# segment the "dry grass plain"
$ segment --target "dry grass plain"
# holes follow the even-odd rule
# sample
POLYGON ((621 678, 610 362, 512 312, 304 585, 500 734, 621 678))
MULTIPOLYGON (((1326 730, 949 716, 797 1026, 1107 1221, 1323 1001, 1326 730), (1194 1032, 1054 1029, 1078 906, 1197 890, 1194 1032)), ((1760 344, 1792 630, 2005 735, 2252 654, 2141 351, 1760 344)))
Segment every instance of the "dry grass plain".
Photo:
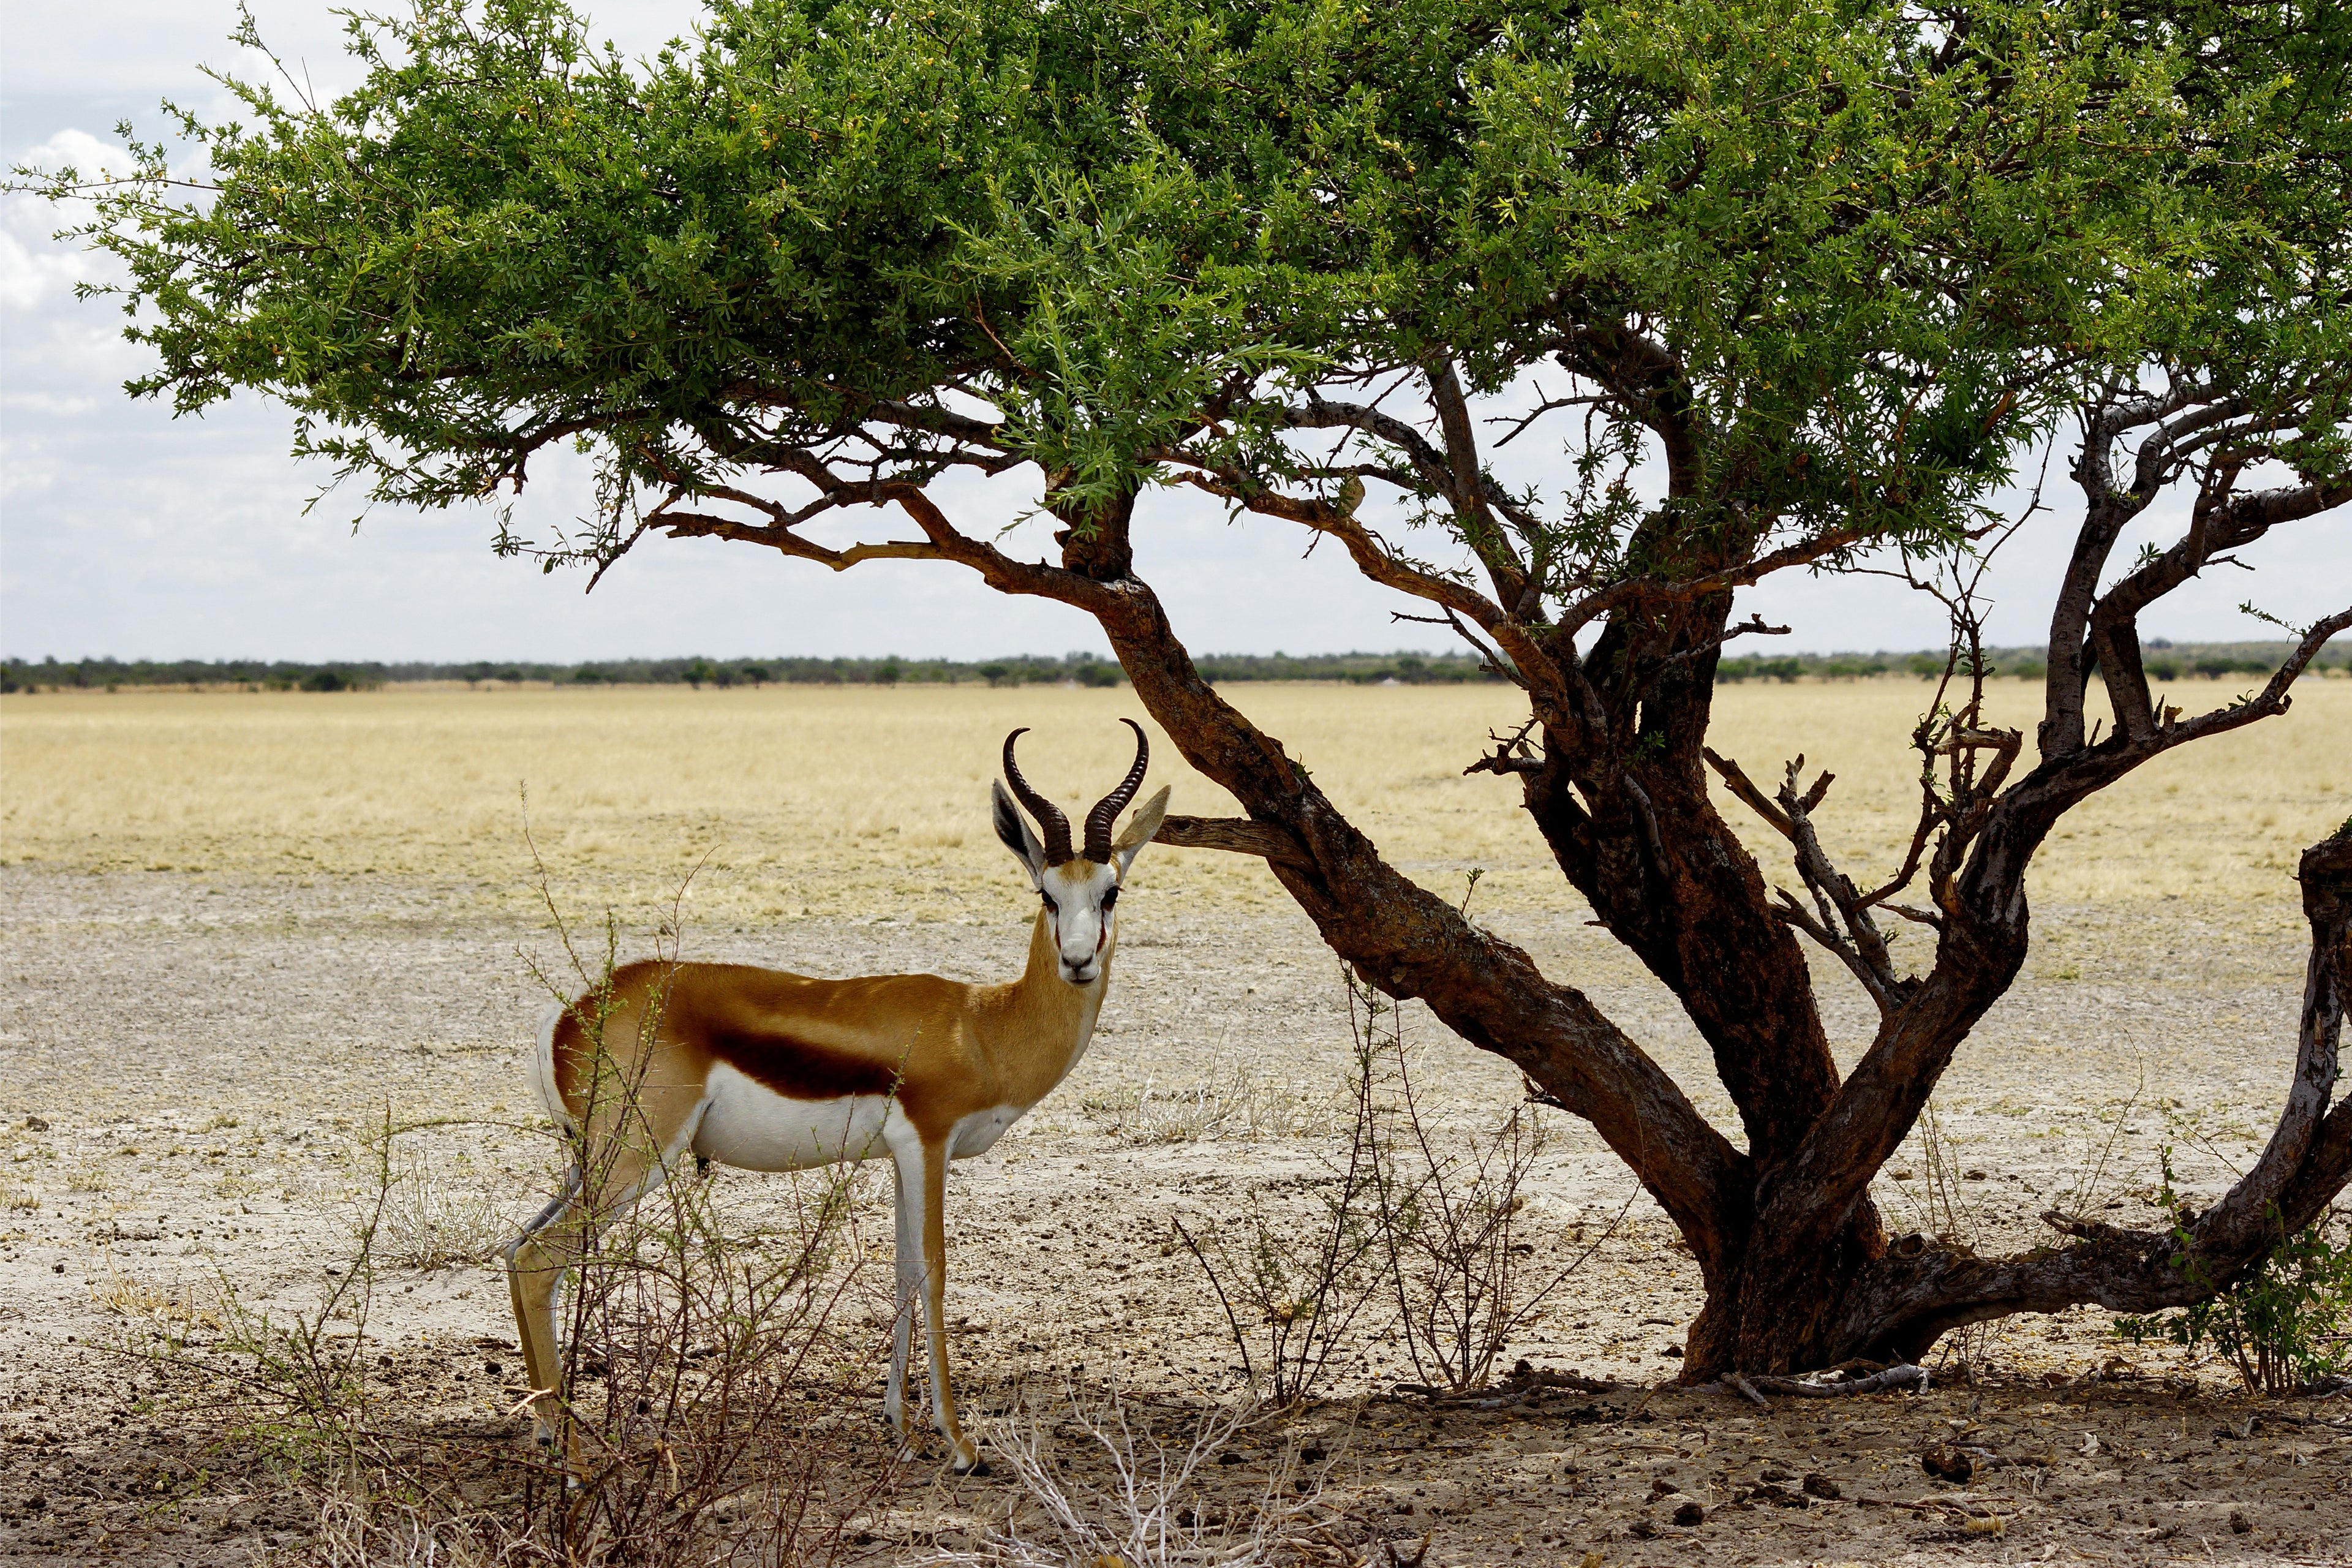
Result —
MULTIPOLYGON (((0 858, 19 865, 230 875, 381 876, 470 881, 494 902, 529 885, 522 796, 546 860, 584 896, 641 910, 666 904, 685 867, 709 858, 697 894, 706 918, 992 918, 1004 906, 1002 857, 985 827, 985 795, 1005 731, 1030 724, 1024 765, 1049 795, 1090 798, 1119 772, 1119 716, 1141 717, 1121 689, 774 687, 757 689, 395 689, 372 694, 142 693, 11 697, 1 709, 7 749, 0 858)), ((2352 680, 2308 680, 2290 720, 2161 760, 2084 809, 2042 858, 2034 895, 2059 904, 2179 895, 2236 903, 2271 896, 2299 849, 2352 808, 2352 680)), ((1271 685, 1230 690, 1402 865, 1449 891, 1469 866, 1484 866, 1481 907, 1557 908, 1559 880, 1499 780, 1461 774, 1486 731, 1523 714, 1509 689, 1271 685)), ((1908 733, 1932 688, 1911 679, 1727 688, 1716 745, 1765 780, 1797 753, 1840 774, 1824 823, 1842 858, 1875 868, 1900 855, 1917 802, 1908 733)), ((1179 856, 1154 868, 1163 892, 1247 905, 1282 898, 1264 871, 1216 856, 1179 856)), ((1230 797, 1187 769, 1155 727, 1155 781, 1175 781, 1178 810, 1210 816, 1233 810, 1230 797)), ((2009 679, 1993 685, 1993 718, 2030 730, 2039 688, 2009 679)), ((2197 679, 2180 694, 2192 711, 2228 699, 2234 687, 2197 679)), ((1747 833, 1756 826, 1727 797, 1726 814, 1747 833)))
MULTIPOLYGON (((1041 788, 1083 805, 1122 767, 1124 691, 908 688, 9 696, 0 710, 0 1559, 231 1563, 299 1549, 310 1526, 259 1469, 89 1346, 226 1282, 281 1310, 313 1299, 362 1184, 353 1139, 373 1114, 525 1116, 521 1063, 538 1001, 519 954, 548 951, 520 797, 561 907, 646 929, 695 865, 687 951, 836 974, 905 969, 997 977, 1017 963, 1029 904, 985 824, 985 789, 1005 730, 1025 723, 1024 764, 1041 788)), ((2119 1353, 2095 1310, 2007 1323, 1979 1347, 1977 1387, 1766 1413, 1658 1389, 1696 1298, 1696 1273, 1640 1205, 1512 1352, 1622 1381, 1623 1394, 1473 1415, 1370 1398, 1400 1370, 1394 1342, 1368 1343, 1320 1404, 1238 1439, 1209 1500, 1246 1496, 1285 1436, 1339 1449, 1326 1503, 1338 1541, 1434 1538, 1430 1563, 2322 1560, 2352 1527, 2350 1444, 2326 1427, 2256 1430, 2216 1363, 2126 1347, 2122 1382, 2083 1380, 2119 1353), (1904 1503, 1928 1494, 1917 1447, 1958 1427, 2002 1455, 2049 1458, 1979 1491, 2006 1533, 1969 1537, 1931 1511, 1839 1502, 1792 1511, 1731 1501, 1775 1465, 1904 1503), (1665 1478, 1707 1506, 1704 1525, 1672 1527, 1651 1483, 1665 1478)), ((1121 1384, 1168 1421, 1235 1384, 1221 1319, 1188 1258, 1162 1252, 1171 1215, 1204 1220, 1320 1170, 1324 1104, 1347 1045, 1336 968, 1261 868, 1228 857, 1156 848, 1140 862, 1104 1031, 1070 1082, 950 1188, 955 1360, 982 1432, 1020 1387, 1121 1384), (1117 1136, 1138 1096, 1171 1090, 1270 1108, 1153 1144, 1117 1136)), ((2033 1245, 2039 1208, 2086 1197, 2144 1221, 2159 1143, 2208 1191, 2264 1135, 2288 1063, 2302 963, 2294 857, 2352 809, 2352 680, 2311 681, 2289 717, 2159 763, 2078 814, 2037 867, 2035 958, 1946 1082, 1940 1101, 1979 1247, 2033 1245)), ((1453 896, 1483 868, 1473 911, 1603 1002, 1723 1119, 1697 1044, 1669 998, 1591 931, 1497 781, 1459 771, 1513 707, 1501 689, 1231 687, 1412 876, 1453 896)), ((1823 817, 1857 877, 1899 853, 1916 786, 1905 740, 1929 688, 1889 680, 1727 689, 1716 742, 1762 779, 1797 751, 1840 774, 1823 817)), ((510 1333, 497 1273, 471 1264, 402 1273, 374 1322, 397 1403, 502 1441, 509 1403, 477 1342, 510 1333)), ((451 1201, 509 1221, 537 1207, 555 1150, 543 1135, 478 1128, 427 1146, 451 1201)), ((970 1541, 1015 1500, 1003 1480, 948 1483, 925 1472, 871 1525, 870 1556, 910 1562, 970 1541)), ((1562 1125, 1534 1181, 1538 1226, 1598 1231, 1628 1198, 1621 1171, 1574 1125, 1562 1125)), ((1488 1126, 1514 1100, 1513 1077, 1421 1022, 1415 1033, 1449 1129, 1488 1126)), ((1155 735, 1155 776, 1192 813, 1231 809, 1155 735)), ((723 1195, 753 1227, 781 1213, 780 1180, 725 1175, 723 1195)), ((1858 1049, 1869 1019, 1841 973, 1822 975, 1841 1049, 1858 1049)), ((1880 1185, 1892 1223, 1919 1226, 1919 1151, 1880 1185)), ((1998 716, 2027 723, 2034 693, 2004 682, 1998 716)), ((2192 705, 2228 700, 2230 687, 2189 682, 2192 705)))

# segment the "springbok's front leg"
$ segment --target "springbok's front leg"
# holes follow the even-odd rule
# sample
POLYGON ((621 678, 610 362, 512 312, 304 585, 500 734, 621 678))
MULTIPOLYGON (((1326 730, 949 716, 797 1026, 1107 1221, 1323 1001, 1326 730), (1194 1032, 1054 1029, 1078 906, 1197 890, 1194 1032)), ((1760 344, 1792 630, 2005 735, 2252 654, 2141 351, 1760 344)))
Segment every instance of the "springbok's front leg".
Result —
POLYGON ((945 1143, 911 1142, 893 1153, 896 1182, 896 1259, 897 1305, 890 1377, 885 1403, 885 1415, 905 1441, 912 1435, 905 1406, 906 1375, 913 1306, 919 1294, 924 1313, 932 1410, 938 1428, 950 1446, 954 1468, 959 1474, 988 1473, 976 1447, 961 1430, 950 1376, 944 1316, 945 1255, 944 1186, 949 1156, 945 1143))
POLYGON ((885 1419, 899 1436, 903 1458, 912 1458, 910 1426, 905 1409, 905 1394, 913 1310, 922 1278, 920 1242, 920 1147, 893 1150, 895 1243, 894 1251, 895 1285, 891 1357, 884 1404, 885 1419), (909 1164, 918 1168, 910 1178, 909 1164))

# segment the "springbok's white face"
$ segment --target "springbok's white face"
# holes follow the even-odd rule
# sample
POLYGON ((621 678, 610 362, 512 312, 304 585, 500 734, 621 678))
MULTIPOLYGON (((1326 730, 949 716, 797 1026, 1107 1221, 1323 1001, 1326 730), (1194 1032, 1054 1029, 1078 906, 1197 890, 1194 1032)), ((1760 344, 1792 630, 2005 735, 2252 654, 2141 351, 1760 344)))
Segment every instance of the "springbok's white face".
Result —
POLYGON ((1081 986, 1099 980, 1115 942, 1117 904, 1127 872, 1164 820, 1171 789, 1164 785, 1138 810, 1114 839, 1110 826, 1142 782, 1149 751, 1139 727, 1122 720, 1137 731, 1138 758, 1127 780, 1088 813, 1084 850, 1073 854, 1066 816, 1028 786, 1013 760, 1013 742, 1023 731, 1016 731, 1006 740, 1004 760, 1012 791, 1001 781, 992 785, 993 823, 998 837, 1021 861, 1043 903, 1043 913, 1057 950, 1061 977, 1081 986), (1045 831, 1042 839, 1015 805, 1016 794, 1045 831))

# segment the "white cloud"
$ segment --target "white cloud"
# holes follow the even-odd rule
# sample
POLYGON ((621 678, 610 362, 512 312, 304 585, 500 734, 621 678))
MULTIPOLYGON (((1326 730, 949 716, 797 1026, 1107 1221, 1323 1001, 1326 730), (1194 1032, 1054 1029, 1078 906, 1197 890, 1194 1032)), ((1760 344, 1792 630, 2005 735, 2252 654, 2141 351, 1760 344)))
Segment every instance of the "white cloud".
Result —
POLYGON ((17 161, 41 169, 55 170, 71 167, 87 179, 127 173, 134 166, 134 160, 121 144, 70 127, 53 132, 44 142, 27 151, 17 161))
POLYGON ((68 292, 86 270, 78 256, 30 249, 14 234, 0 230, 0 310, 31 310, 52 292, 68 292))
MULTIPOLYGON (((12 193, 0 199, 0 311, 30 311, 46 305, 70 303, 73 286, 117 272, 110 259, 53 239, 54 233, 89 222, 95 205, 86 200, 69 200, 53 205, 26 193, 12 193)), ((86 181, 128 171, 132 163, 125 150, 75 129, 58 132, 8 162, 12 164, 52 173, 72 168, 86 181)))

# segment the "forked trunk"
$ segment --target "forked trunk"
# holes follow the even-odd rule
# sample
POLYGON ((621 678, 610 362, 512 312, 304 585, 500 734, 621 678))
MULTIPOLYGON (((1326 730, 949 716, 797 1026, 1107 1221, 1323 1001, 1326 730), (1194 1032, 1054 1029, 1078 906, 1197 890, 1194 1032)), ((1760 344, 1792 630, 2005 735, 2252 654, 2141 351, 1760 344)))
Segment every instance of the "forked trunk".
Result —
POLYGON ((1843 1305, 1870 1264, 1885 1249, 1876 1213, 1867 1204, 1832 1247, 1792 1253, 1753 1233, 1726 1241, 1737 1265, 1718 1280, 1710 1280, 1702 1310, 1688 1331, 1683 1373, 1686 1380, 1706 1381, 1733 1371, 1781 1374, 1830 1364, 1843 1359, 1843 1305))
MULTIPOLYGON (((1957 744, 1997 752, 1996 763, 1937 802, 1964 829, 1931 868, 1937 953, 1927 975, 1897 978, 1876 953, 1842 953, 1881 1002, 1882 1027, 1862 1061, 1841 1079, 1829 1054, 1804 958, 1756 866, 1709 802, 1687 743, 1650 749, 1641 761, 1579 774, 1556 760, 1592 750, 1568 713, 1546 712, 1547 758, 1512 760, 1507 746, 1485 766, 1524 775, 1531 814, 1571 879, 1612 931, 1673 989, 1708 1043, 1743 1121, 1744 1151, 1706 1122, 1675 1082, 1580 992, 1545 978, 1526 954, 1394 871, 1281 750, 1200 678, 1148 588, 1129 576, 1086 593, 1145 705, 1192 763, 1243 801, 1247 819, 1170 818, 1165 842, 1261 855, 1339 955, 1385 993, 1423 1000, 1448 1028, 1521 1067, 1542 1100, 1588 1120, 1675 1223, 1702 1267, 1707 1300, 1688 1334, 1685 1376, 1797 1373, 1854 1359, 1914 1359, 1953 1327, 2020 1310, 2056 1310, 2090 1300, 2139 1311, 2194 1300, 2248 1268, 2277 1236, 2318 1214, 2352 1166, 2352 1104, 2327 1110, 2344 994, 2344 882, 2352 845, 2321 846, 2305 858, 2315 949, 2299 1081, 2312 1122, 2300 1142, 2284 1136, 2249 1181, 2279 1194, 2265 1218, 2235 1195, 2199 1222, 2195 1268, 2165 1235, 2124 1233, 2052 1217, 2088 1244, 1994 1261, 1923 1237, 1886 1237, 1867 1186, 1909 1133, 1952 1056, 2023 964, 2030 928, 2022 876, 2033 848, 2064 808, 2129 765, 2108 758, 2046 763, 1994 801, 2018 742, 2010 732, 1957 731, 1957 744)), ((1793 833, 1810 833, 1793 782, 1782 795, 1793 833)), ((1643 721, 1674 726, 1675 710, 1653 694, 1643 721)), ((1682 739, 1703 731, 1703 702, 1682 739)))

